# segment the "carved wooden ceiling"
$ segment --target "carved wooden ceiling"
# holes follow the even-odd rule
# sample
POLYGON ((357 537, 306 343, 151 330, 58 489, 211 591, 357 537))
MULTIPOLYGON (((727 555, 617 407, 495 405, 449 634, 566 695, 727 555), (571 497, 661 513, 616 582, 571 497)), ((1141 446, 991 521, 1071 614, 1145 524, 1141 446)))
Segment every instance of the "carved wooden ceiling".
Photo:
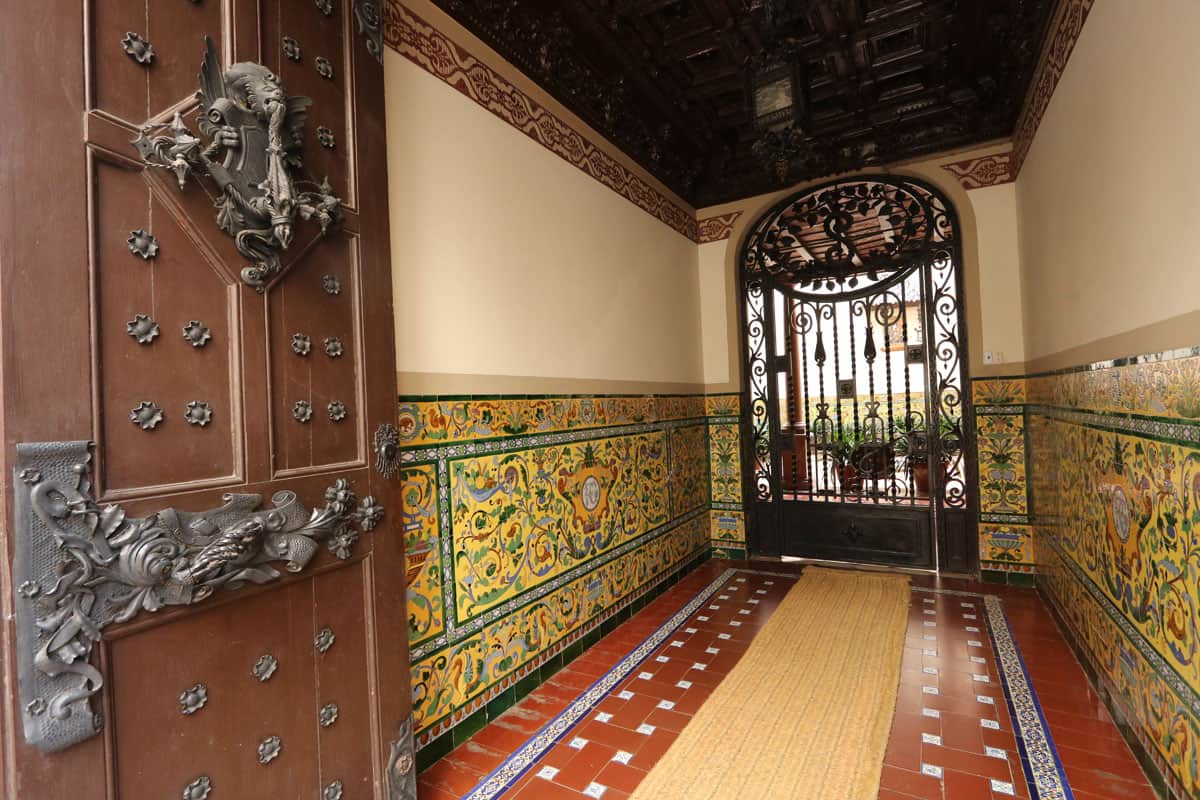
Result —
POLYGON ((434 0, 440 6, 694 206, 711 205, 849 169, 882 164, 1008 136, 1013 130, 1056 0, 434 0))

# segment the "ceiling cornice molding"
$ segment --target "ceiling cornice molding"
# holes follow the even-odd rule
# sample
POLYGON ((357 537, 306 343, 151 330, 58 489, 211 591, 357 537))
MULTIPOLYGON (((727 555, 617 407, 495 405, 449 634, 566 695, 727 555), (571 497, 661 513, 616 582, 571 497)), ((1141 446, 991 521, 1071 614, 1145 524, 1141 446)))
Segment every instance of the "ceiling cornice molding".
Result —
POLYGON ((1044 43, 1039 62, 1017 122, 1013 137, 1014 145, 1010 168, 1014 181, 1018 176, 1032 144, 1041 121, 1062 76, 1093 4, 1093 0, 1060 0, 1044 43))
POLYGON ((955 175, 964 189, 969 190, 1000 185, 1014 181, 1016 177, 1012 169, 1012 151, 987 155, 944 164, 942 168, 955 175))
POLYGON ((398 0, 386 0, 384 7, 385 44, 409 61, 450 86, 520 132, 693 242, 700 241, 695 210, 680 204, 608 152, 606 146, 594 140, 541 103, 398 0))

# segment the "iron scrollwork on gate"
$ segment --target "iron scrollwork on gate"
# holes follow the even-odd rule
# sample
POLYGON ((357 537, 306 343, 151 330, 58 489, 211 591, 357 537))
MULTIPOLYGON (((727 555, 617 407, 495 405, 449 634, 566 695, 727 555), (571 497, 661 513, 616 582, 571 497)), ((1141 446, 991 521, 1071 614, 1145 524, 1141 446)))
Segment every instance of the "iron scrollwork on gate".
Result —
POLYGON ((764 214, 751 230, 740 257, 748 402, 747 454, 755 501, 805 500, 962 508, 967 505, 964 429, 962 321, 958 281, 958 243, 953 216, 940 196, 920 181, 894 176, 866 176, 834 181, 787 197, 764 214))
POLYGON ((90 698, 103 687, 104 677, 89 658, 106 627, 164 607, 198 604, 218 591, 275 581, 283 574, 272 565, 281 562, 286 572, 301 572, 314 557, 322 540, 344 558, 361 530, 372 531, 384 513, 372 496, 358 499, 347 481, 341 478, 326 490, 323 507, 307 511, 293 491, 276 492, 271 508, 263 508, 260 494, 227 494, 221 507, 200 513, 167 508, 143 518, 130 518, 119 505, 99 505, 93 497, 90 474, 91 442, 18 443, 13 479, 16 519, 14 576, 19 655, 18 672, 25 740, 46 751, 58 751, 93 736, 101 728, 101 719, 90 707, 90 698))
POLYGON ((233 237, 240 253, 253 262, 242 270, 242 281, 259 291, 282 270, 280 252, 289 248, 297 220, 316 220, 323 235, 340 220, 341 200, 334 195, 327 179, 320 184, 296 177, 302 168, 301 149, 310 97, 287 95, 280 79, 265 66, 251 62, 234 63, 222 73, 214 42, 206 36, 204 58, 199 76, 197 124, 208 144, 189 130, 178 112, 170 124, 144 129, 133 142, 146 165, 173 171, 182 190, 192 173, 208 176, 219 188, 217 223, 221 230, 233 237))

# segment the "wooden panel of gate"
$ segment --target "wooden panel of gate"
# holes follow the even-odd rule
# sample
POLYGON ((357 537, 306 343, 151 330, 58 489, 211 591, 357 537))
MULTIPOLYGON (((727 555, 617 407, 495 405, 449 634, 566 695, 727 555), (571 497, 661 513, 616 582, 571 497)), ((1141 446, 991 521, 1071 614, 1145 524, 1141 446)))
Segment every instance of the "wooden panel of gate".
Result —
POLYGON ((16 798, 331 797, 404 797, 414 791, 412 757, 399 482, 376 465, 376 431, 394 419, 395 381, 378 3, 359 0, 203 0, 180 2, 47 0, 10 17, 0 33, 6 123, 0 127, 0 300, 5 506, 3 578, 3 796, 16 798), (262 63, 289 96, 307 96, 302 143, 271 162, 270 109, 241 129, 239 158, 211 145, 196 110, 207 35, 222 71, 238 61, 262 63), (244 279, 248 251, 217 224, 218 169, 249 170, 250 155, 285 167, 298 193, 287 247, 279 249, 279 273, 257 289, 244 279), (179 168, 157 168, 131 143, 147 125, 170 140, 158 154, 179 168), (341 218, 324 234, 306 201, 339 197, 341 218), (98 731, 80 733, 77 724, 90 718, 98 731))

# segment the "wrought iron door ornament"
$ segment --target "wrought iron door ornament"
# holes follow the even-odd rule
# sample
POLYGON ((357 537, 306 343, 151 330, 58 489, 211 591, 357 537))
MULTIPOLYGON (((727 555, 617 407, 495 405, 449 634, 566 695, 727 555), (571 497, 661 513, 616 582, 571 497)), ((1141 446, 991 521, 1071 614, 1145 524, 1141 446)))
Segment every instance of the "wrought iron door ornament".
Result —
POLYGON ((336 145, 335 137, 331 129, 324 126, 318 126, 317 131, 319 144, 326 149, 333 149, 336 145))
POLYGON ((301 356, 307 356, 311 350, 311 340, 307 335, 300 333, 293 334, 291 345, 293 352, 301 356))
POLYGON ((332 80, 334 72, 331 62, 323 56, 318 56, 315 60, 315 66, 316 70, 321 77, 332 80))
POLYGON ((282 749, 281 740, 279 736, 271 736, 263 740, 258 746, 257 753, 258 763, 264 765, 268 764, 276 758, 280 753, 282 749))
POLYGON ((222 73, 213 40, 205 37, 206 52, 199 77, 197 124, 207 143, 191 133, 177 112, 171 124, 144 129, 133 143, 146 165, 173 171, 182 189, 192 171, 210 177, 220 190, 217 219, 218 226, 233 238, 240 253, 254 263, 242 269, 241 279, 261 293, 269 280, 281 272, 280 252, 289 247, 297 219, 318 221, 322 235, 340 219, 341 200, 333 194, 327 179, 320 184, 295 177, 302 168, 301 151, 309 97, 287 95, 279 78, 263 65, 251 62, 235 63, 222 73))
POLYGON ((201 775, 186 786, 181 795, 182 800, 207 800, 211 793, 212 789, 212 781, 207 775, 201 775))
POLYGON ((365 37, 367 51, 382 64, 383 58, 383 38, 381 4, 379 0, 354 0, 354 12, 358 25, 359 33, 365 37))
POLYGON ((299 43, 292 37, 285 36, 282 40, 282 47, 284 55, 291 61, 298 62, 301 60, 301 49, 299 43))
POLYGON ((186 404, 185 419, 188 424, 194 426, 205 427, 211 422, 213 415, 212 409, 207 402, 199 401, 192 401, 186 404))
POLYGON ((273 675, 278 667, 278 662, 276 658, 269 654, 263 654, 256 662, 252 669, 252 674, 259 682, 267 682, 273 675))
POLYGON ((415 761, 415 753, 413 739, 413 722, 410 714, 400 725, 397 738, 390 743, 390 751, 386 774, 388 789, 388 800, 417 800, 415 761))
POLYGON ((122 49, 132 58, 140 64, 147 66, 151 64, 155 55, 153 45, 136 32, 128 31, 121 41, 122 49))
POLYGON ((340 282, 338 278, 330 273, 322 277, 323 288, 327 294, 334 295, 339 295, 341 290, 340 282))
POLYGON ((152 430, 158 426, 164 419, 164 415, 161 407, 151 401, 141 401, 138 406, 130 410, 130 418, 133 423, 138 425, 143 430, 152 430))
POLYGON ((102 726, 88 701, 103 685, 103 675, 90 661, 91 650, 109 624, 127 622, 143 612, 199 603, 220 590, 273 582, 283 574, 272 563, 281 561, 288 572, 301 572, 314 557, 321 540, 338 550, 378 524, 383 512, 372 496, 358 500, 346 479, 339 479, 325 491, 324 506, 308 511, 291 490, 276 492, 270 508, 263 509, 260 494, 227 494, 222 507, 199 513, 166 508, 145 518, 130 518, 119 505, 99 505, 92 494, 89 441, 18 444, 14 477, 15 539, 14 578, 19 653, 18 674, 26 741, 48 752, 63 749, 93 736, 102 726))
POLYGON ((343 784, 341 780, 335 780, 324 787, 322 795, 322 800, 342 800, 343 794, 343 784))
POLYGON ((204 684, 199 683, 179 694, 179 701, 182 715, 192 715, 201 709, 206 705, 208 698, 207 688, 204 684))
POLYGON ((399 466, 399 449, 400 439, 398 430, 393 423, 382 423, 374 434, 374 450, 376 457, 376 468, 383 477, 388 478, 395 474, 399 466))
POLYGON ((339 358, 344 352, 344 348, 340 339, 336 337, 327 337, 324 341, 324 349, 326 354, 332 358, 339 358))
POLYGON ((333 0, 315 0, 316 7, 326 16, 331 16, 333 11, 333 0))
POLYGON ((202 348, 213 338, 210 329, 198 320, 192 320, 182 329, 183 337, 195 348, 202 348))
POLYGON ((293 418, 302 423, 306 423, 312 418, 312 408, 310 403, 306 400, 295 401, 292 411, 293 418))
POLYGON ((331 421, 338 422, 344 420, 347 415, 347 410, 345 405, 342 401, 334 400, 328 404, 328 414, 331 421))
POLYGON ((153 235, 141 229, 132 230, 127 240, 130 251, 134 254, 139 256, 145 260, 150 260, 155 258, 159 250, 159 245, 157 239, 153 235))
POLYGON ((322 707, 319 712, 319 723, 320 727, 325 728, 329 727, 337 721, 339 714, 339 707, 335 704, 331 703, 322 707))
POLYGON ((314 638, 314 646, 318 653, 323 654, 331 648, 335 641, 336 637, 332 629, 327 626, 322 628, 314 638))
POLYGON ((128 334, 132 337, 140 344, 150 344, 156 337, 160 335, 160 327, 152 318, 144 314, 137 314, 134 318, 126 323, 128 334))

